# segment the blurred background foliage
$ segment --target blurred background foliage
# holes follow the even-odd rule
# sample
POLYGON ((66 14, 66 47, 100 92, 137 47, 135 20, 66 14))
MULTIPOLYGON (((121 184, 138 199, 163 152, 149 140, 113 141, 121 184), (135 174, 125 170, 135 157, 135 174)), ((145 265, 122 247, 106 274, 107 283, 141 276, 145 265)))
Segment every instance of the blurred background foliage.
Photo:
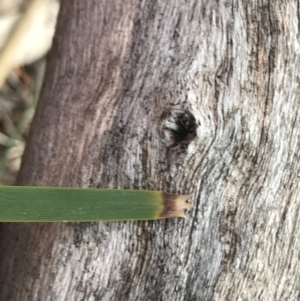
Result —
POLYGON ((28 135, 30 125, 42 85, 45 68, 45 56, 51 46, 53 36, 59 7, 59 0, 1 0, 0 3, 0 185, 10 185, 14 184, 20 166, 23 153, 28 135))

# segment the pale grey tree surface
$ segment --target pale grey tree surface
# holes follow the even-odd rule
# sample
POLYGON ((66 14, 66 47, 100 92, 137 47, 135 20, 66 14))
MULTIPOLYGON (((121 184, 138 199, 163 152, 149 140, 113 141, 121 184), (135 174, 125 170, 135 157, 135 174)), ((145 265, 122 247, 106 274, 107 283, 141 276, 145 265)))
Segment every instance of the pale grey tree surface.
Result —
POLYGON ((300 94, 300 3, 295 0, 252 1, 196 0, 148 1, 128 0, 98 1, 67 0, 62 2, 53 49, 49 57, 45 83, 37 111, 19 179, 19 184, 31 185, 158 189, 179 193, 194 193, 194 209, 187 220, 177 219, 152 222, 138 222, 67 224, 7 224, 2 227, 0 251, 0 300, 11 301, 112 301, 134 300, 191 301, 230 300, 295 301, 300 299, 300 222, 299 217, 300 137, 299 116, 300 94))

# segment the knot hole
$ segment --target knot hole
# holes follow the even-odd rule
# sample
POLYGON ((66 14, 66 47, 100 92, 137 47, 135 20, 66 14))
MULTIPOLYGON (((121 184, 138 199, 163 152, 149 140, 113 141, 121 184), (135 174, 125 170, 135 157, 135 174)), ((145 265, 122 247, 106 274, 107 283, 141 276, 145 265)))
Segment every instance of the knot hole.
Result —
POLYGON ((170 146, 176 146, 181 145, 187 146, 190 142, 196 138, 197 132, 196 134, 197 126, 196 121, 194 115, 188 110, 184 109, 182 110, 176 110, 172 111, 170 115, 166 118, 164 118, 165 120, 163 128, 166 140, 170 146))

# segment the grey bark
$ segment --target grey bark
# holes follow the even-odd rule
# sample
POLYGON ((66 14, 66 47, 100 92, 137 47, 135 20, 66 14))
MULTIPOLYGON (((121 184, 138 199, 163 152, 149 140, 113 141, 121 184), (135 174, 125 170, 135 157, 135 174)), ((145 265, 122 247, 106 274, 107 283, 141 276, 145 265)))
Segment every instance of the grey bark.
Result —
POLYGON ((299 161, 300 56, 299 32, 300 26, 300 4, 297 0, 249 1, 216 1, 194 0, 150 1, 126 0, 98 1, 67 0, 62 2, 53 48, 49 57, 45 83, 34 120, 19 179, 19 184, 32 185, 158 189, 180 193, 194 192, 194 209, 187 220, 177 219, 149 222, 92 223, 78 224, 5 224, 1 232, 0 261, 0 299, 5 301, 134 300, 192 301, 197 300, 232 300, 295 301, 300 299, 300 253, 299 186, 300 166, 299 161))

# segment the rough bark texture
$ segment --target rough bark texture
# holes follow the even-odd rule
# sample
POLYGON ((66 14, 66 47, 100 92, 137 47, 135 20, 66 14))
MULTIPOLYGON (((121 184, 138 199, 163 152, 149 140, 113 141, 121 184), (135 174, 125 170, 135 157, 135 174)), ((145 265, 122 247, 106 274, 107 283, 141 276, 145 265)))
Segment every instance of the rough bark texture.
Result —
POLYGON ((295 0, 250 1, 200 0, 145 1, 127 0, 98 1, 65 0, 62 4, 54 45, 49 58, 45 84, 34 121, 19 180, 19 184, 150 189, 162 189, 166 191, 184 193, 194 192, 194 209, 187 220, 179 219, 151 222, 64 224, 8 224, 3 227, 0 250, 0 299, 7 301, 65 301, 74 300, 95 301, 150 300, 177 301, 236 300, 291 301, 300 299, 300 222, 299 218, 300 136, 299 123, 300 93, 300 3, 295 0))

